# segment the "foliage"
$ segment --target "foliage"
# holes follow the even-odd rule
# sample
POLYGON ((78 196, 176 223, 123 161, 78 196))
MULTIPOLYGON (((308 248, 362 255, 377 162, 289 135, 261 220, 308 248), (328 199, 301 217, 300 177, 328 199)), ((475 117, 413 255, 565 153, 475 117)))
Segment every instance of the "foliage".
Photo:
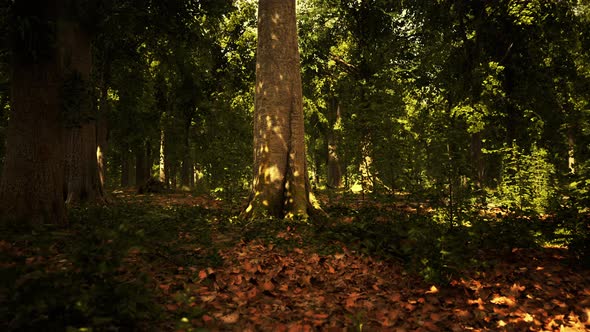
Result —
POLYGON ((21 331, 35 329, 59 330, 67 327, 109 330, 113 328, 135 330, 147 328, 151 323, 162 319, 162 311, 156 304, 157 294, 154 290, 154 276, 146 266, 152 264, 182 266, 215 265, 218 260, 214 252, 197 255, 177 244, 179 234, 197 233, 195 245, 210 246, 209 229, 206 219, 207 212, 197 208, 148 208, 145 204, 117 204, 110 207, 89 207, 72 210, 69 217, 70 227, 64 229, 45 226, 24 229, 3 224, 3 233, 8 237, 2 242, 3 266, 3 289, 8 290, 0 314, 7 330, 21 331))

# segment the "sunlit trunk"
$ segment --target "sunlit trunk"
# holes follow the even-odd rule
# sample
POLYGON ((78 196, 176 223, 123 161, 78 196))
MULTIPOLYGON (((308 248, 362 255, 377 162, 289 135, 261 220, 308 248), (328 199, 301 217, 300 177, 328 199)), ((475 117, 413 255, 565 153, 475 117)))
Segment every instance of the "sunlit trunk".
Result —
POLYGON ((305 149, 300 62, 297 40, 296 11, 295 0, 259 0, 255 107, 254 124, 254 177, 250 202, 243 214, 244 218, 265 215, 280 217, 307 216, 312 209, 310 202, 305 149))
POLYGON ((361 159, 359 167, 359 171, 361 176, 361 184, 363 193, 368 192, 372 192, 375 184, 374 177, 372 172, 373 162, 371 151, 371 146, 370 140, 366 139, 361 144, 361 159))
POLYGON ((575 150, 575 142, 574 129, 572 125, 571 124, 568 128, 567 132, 568 148, 568 167, 571 174, 575 174, 576 172, 575 150))

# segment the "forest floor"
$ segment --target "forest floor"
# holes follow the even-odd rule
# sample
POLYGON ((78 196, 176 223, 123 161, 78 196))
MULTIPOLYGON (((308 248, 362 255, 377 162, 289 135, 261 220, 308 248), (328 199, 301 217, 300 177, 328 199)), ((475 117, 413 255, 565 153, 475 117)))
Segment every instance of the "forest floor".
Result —
POLYGON ((468 227, 436 228, 429 214, 400 204, 321 197, 330 216, 322 225, 294 221, 268 220, 246 222, 237 220, 237 206, 205 196, 195 197, 189 194, 136 195, 129 192, 119 192, 109 207, 81 208, 72 213, 69 229, 36 229, 24 236, 22 230, 9 230, 7 239, 0 241, 2 280, 9 294, 0 298, 0 319, 6 330, 27 330, 42 326, 47 330, 77 330, 84 327, 96 330, 231 331, 499 331, 585 331, 590 329, 590 270, 580 268, 566 248, 538 245, 527 239, 525 220, 516 220, 494 227, 474 223, 468 227))

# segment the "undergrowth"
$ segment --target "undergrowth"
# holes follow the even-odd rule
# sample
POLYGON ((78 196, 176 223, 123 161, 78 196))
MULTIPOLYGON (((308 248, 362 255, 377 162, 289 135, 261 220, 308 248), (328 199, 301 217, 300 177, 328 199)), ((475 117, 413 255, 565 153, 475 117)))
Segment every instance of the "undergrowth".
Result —
MULTIPOLYGON (((244 221, 233 218, 234 212, 184 206, 161 207, 144 200, 133 203, 117 203, 104 207, 84 207, 70 210, 68 227, 45 225, 33 227, 0 223, 4 240, 0 241, 1 268, 0 329, 8 331, 59 330, 69 329, 112 330, 146 330, 186 316, 164 310, 159 285, 179 271, 194 271, 223 265, 218 251, 241 241, 262 241, 287 254, 295 248, 305 248, 323 255, 338 253, 344 250, 404 265, 408 272, 419 275, 431 282, 444 283, 466 271, 492 268, 497 259, 506 259, 514 248, 536 248, 547 244, 568 246, 577 262, 587 265, 589 230, 588 217, 574 209, 563 208, 554 214, 542 218, 533 214, 499 214, 463 213, 462 219, 450 224, 437 217, 435 212, 409 211, 382 204, 365 205, 355 208, 346 202, 326 207, 330 218, 320 221, 264 219, 244 221)), ((191 307, 190 317, 200 317, 206 312, 198 307, 191 307)))

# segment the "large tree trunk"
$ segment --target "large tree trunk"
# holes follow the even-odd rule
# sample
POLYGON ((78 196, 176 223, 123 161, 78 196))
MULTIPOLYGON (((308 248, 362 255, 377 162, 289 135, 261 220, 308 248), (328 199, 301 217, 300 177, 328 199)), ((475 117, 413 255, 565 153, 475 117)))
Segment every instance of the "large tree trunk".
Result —
POLYGON ((308 216, 313 209, 310 203, 309 184, 307 173, 304 134, 304 120, 302 104, 302 93, 299 52, 297 41, 296 11, 295 0, 259 0, 255 114, 254 119, 254 177, 249 205, 242 215, 246 217, 257 217, 263 215, 279 217, 308 216))
POLYGON ((104 193, 99 176, 98 169, 96 147, 96 127, 95 123, 86 123, 79 127, 70 128, 68 136, 70 141, 65 145, 69 148, 67 158, 69 166, 67 172, 67 195, 66 204, 76 204, 88 202, 97 203, 104 203, 104 193))
POLYGON ((68 126, 66 137, 66 156, 68 168, 66 173, 67 193, 66 204, 76 204, 89 202, 94 203, 104 203, 104 193, 100 178, 97 151, 97 132, 96 109, 92 102, 90 78, 92 67, 92 59, 90 38, 82 29, 78 23, 61 21, 60 25, 63 32, 60 36, 60 45, 68 50, 66 64, 67 83, 66 88, 62 90, 63 98, 76 100, 75 106, 65 109, 68 126))
MULTIPOLYGON (((7 221, 61 224, 66 223, 66 213, 63 195, 64 171, 63 125, 61 121, 61 108, 60 91, 63 79, 64 48, 50 45, 33 45, 38 48, 46 47, 36 54, 21 36, 14 35, 13 61, 11 67, 11 104, 10 119, 7 135, 7 149, 0 184, 0 217, 7 221)), ((61 40, 51 35, 47 27, 58 21, 60 2, 55 0, 26 5, 21 1, 14 4, 14 14, 32 22, 30 40, 61 40)), ((58 25, 57 35, 63 32, 58 25)))
POLYGON ((100 100, 100 105, 97 120, 97 148, 96 155, 98 166, 99 178, 101 187, 104 188, 106 180, 106 176, 107 167, 106 158, 108 139, 108 124, 107 119, 109 111, 108 90, 110 79, 110 60, 106 59, 102 68, 102 72, 100 100))

